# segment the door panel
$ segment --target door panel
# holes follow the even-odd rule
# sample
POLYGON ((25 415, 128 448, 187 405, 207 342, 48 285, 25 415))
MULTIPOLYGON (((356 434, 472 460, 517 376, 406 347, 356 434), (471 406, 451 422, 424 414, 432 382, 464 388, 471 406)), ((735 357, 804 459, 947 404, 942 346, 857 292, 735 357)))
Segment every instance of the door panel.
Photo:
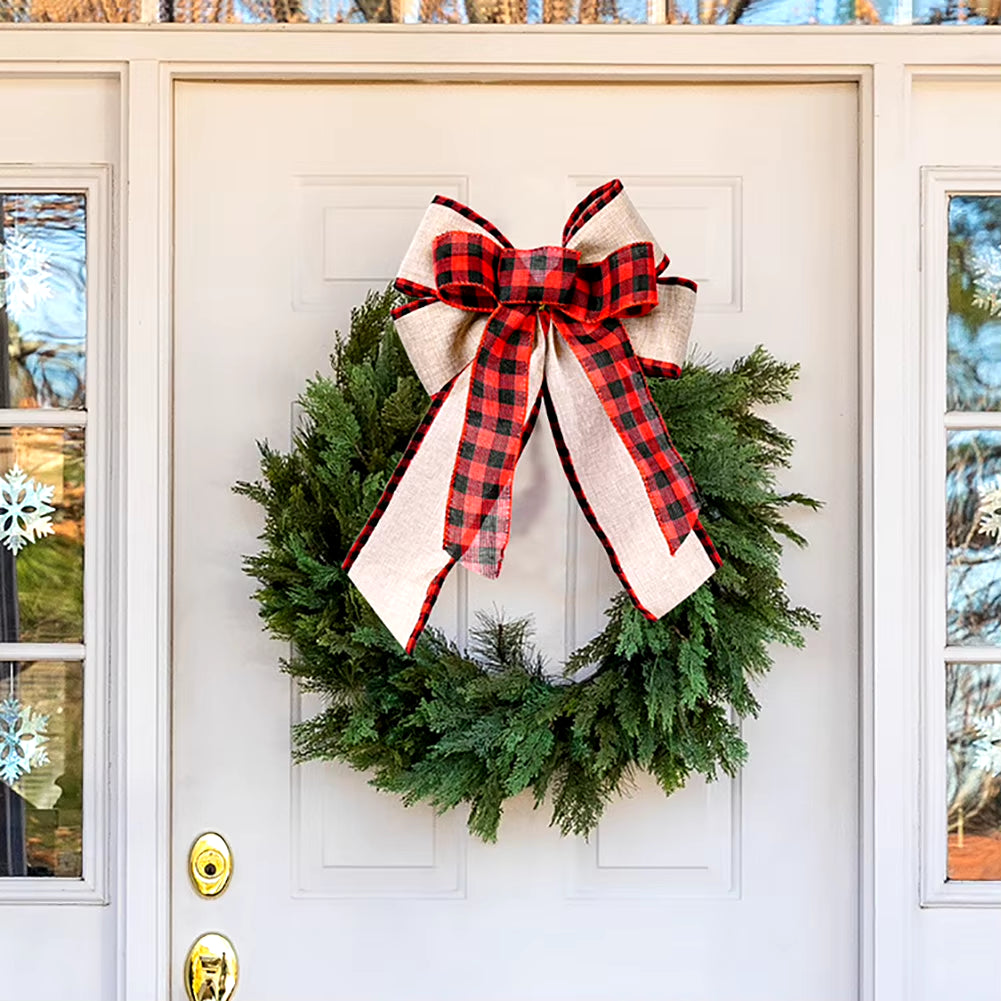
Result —
MULTIPOLYGON (((193 938, 209 928, 226 932, 240 953, 243 998, 305 997, 493 999, 662 997, 735 1001, 843 1001, 856 991, 857 359, 856 93, 851 86, 282 85, 183 83, 177 89, 174 395, 174 972, 193 938), (283 650, 262 635, 239 559, 257 548, 260 513, 230 487, 257 474, 254 439, 288 443, 293 401, 308 376, 325 368, 334 328, 346 329, 351 305, 391 279, 427 202, 437 191, 467 201, 523 247, 555 242, 569 210, 594 184, 618 175, 680 272, 702 285, 693 340, 725 362, 763 342, 778 356, 804 363, 795 401, 770 415, 800 442, 786 485, 825 499, 823 514, 792 516, 813 544, 783 562, 792 597, 824 616, 805 652, 777 650, 775 671, 759 686, 764 712, 744 727, 752 758, 738 781, 698 782, 668 800, 641 777, 633 795, 613 805, 590 843, 560 838, 525 797, 509 805, 496 846, 466 840, 462 818, 403 808, 337 765, 289 763, 289 725, 305 707, 275 666, 283 650), (237 866, 230 889, 217 901, 198 900, 185 880, 187 846, 204 829, 220 830, 233 846, 237 866)), ((603 553, 573 506, 543 421, 518 468, 513 539, 499 582, 453 576, 435 609, 438 624, 462 640, 476 608, 534 614, 541 646, 555 662, 597 630, 614 583, 603 553)))

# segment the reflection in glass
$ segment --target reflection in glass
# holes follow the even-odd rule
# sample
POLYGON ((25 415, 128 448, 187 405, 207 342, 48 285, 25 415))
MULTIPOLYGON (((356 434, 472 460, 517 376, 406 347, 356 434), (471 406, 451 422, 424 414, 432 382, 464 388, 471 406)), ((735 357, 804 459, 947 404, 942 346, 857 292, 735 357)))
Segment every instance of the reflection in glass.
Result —
MULTIPOLYGON (((155 20, 204 23, 378 23, 457 23, 492 24, 580 23, 629 24, 648 23, 730 25, 840 25, 909 24, 974 26, 999 23, 1001 4, 998 0, 916 0, 906 3, 895 0, 426 0, 161 0, 155 20)), ((143 14, 139 0, 0 0, 0 21, 139 21, 143 14)))
POLYGON ((946 489, 947 597, 947 644, 952 645, 1001 644, 1001 548, 994 526, 1001 513, 1001 430, 951 431, 948 436, 946 489))
POLYGON ((0 308, 0 379, 0 407, 45 407, 82 408, 85 401, 85 356, 87 325, 86 290, 86 220, 84 195, 73 194, 0 194, 0 308))
POLYGON ((140 20, 141 15, 141 4, 136 0, 0 0, 0 22, 89 22, 112 23, 140 20))
POLYGON ((921 0, 906 4, 892 0, 166 0, 161 19, 188 22, 264 23, 285 22, 323 23, 344 22, 516 24, 557 23, 634 24, 652 22, 675 24, 748 25, 779 25, 958 24, 971 25, 1000 23, 1001 9, 997 0, 921 0))
MULTIPOLYGON (((638 0, 162 0, 156 19, 162 21, 210 23, 365 23, 566 23, 644 23, 744 25, 835 25, 912 24, 973 26, 999 23, 1001 7, 997 0, 916 0, 912 3, 883 0, 650 0, 649 4, 638 0)), ((139 0, 0 0, 0 21, 139 21, 143 13, 139 0)))
POLYGON ((76 428, 19 427, 0 431, 0 642, 83 642, 84 496, 84 431, 76 428))
POLYGON ((951 410, 1001 410, 1001 195, 964 195, 951 197, 949 202, 947 407, 951 410))
POLYGON ((83 695, 83 666, 80 662, 40 661, 25 663, 0 662, 0 747, 7 755, 0 758, 0 876, 52 876, 78 878, 82 877, 83 695), (9 772, 5 779, 2 765, 13 752, 29 767, 13 769, 21 773, 15 780, 9 772), (2 709, 13 705, 18 708, 24 725, 7 723, 13 714, 2 709))
POLYGON ((948 876, 954 880, 1001 880, 1001 664, 953 664, 947 666, 946 687, 947 734, 948 876))

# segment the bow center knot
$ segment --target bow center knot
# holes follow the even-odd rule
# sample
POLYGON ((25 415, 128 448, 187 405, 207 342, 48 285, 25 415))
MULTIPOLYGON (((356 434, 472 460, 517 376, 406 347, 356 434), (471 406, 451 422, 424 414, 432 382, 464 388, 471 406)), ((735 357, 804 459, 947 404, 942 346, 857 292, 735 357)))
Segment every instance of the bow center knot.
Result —
POLYGON ((500 253, 497 272, 499 302, 511 305, 517 304, 539 306, 567 307, 572 304, 580 256, 579 252, 558 246, 544 246, 531 249, 503 248, 500 253))
POLYGON ((498 307, 552 308, 580 322, 595 323, 611 318, 646 315, 658 305, 657 275, 659 266, 651 242, 633 242, 613 251, 601 261, 582 263, 579 251, 560 246, 520 249, 501 245, 483 234, 461 231, 449 231, 437 236, 433 243, 433 266, 438 299, 461 310, 491 313, 498 307))

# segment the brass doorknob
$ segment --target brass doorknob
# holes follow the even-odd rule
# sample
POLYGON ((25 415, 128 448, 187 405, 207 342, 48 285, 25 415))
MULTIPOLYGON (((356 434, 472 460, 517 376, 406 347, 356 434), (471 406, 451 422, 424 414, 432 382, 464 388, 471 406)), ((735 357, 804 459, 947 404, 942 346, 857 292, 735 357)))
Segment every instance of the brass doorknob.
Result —
POLYGON ((235 991, 238 978, 238 960, 234 946, 226 936, 219 933, 205 933, 191 945, 185 964, 184 983, 188 1001, 229 1001, 235 991))

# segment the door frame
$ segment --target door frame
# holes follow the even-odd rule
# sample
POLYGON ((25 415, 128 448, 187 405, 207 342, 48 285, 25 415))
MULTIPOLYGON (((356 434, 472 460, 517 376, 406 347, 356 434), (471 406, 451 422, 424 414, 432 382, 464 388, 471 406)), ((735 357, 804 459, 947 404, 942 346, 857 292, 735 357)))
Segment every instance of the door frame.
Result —
POLYGON ((918 310, 919 181, 908 160, 908 120, 912 90, 917 80, 996 78, 1001 56, 1001 30, 988 28, 811 28, 531 26, 105 26, 21 25, 0 30, 0 77, 106 76, 118 82, 119 159, 112 165, 119 231, 114 248, 123 385, 115 388, 111 409, 125 428, 114 462, 122 551, 113 604, 117 619, 112 652, 112 893, 117 941, 107 951, 117 998, 167 1001, 170 978, 171 741, 170 696, 170 490, 173 103, 177 81, 327 81, 852 82, 857 88, 859 104, 859 274, 860 578, 858 899, 859 1001, 898 1001, 909 996, 918 894, 919 751, 918 664, 917 525, 899 516, 899 496, 917 496, 921 473, 916 449, 900 448, 917 425, 921 388, 918 352, 912 349, 918 310))

